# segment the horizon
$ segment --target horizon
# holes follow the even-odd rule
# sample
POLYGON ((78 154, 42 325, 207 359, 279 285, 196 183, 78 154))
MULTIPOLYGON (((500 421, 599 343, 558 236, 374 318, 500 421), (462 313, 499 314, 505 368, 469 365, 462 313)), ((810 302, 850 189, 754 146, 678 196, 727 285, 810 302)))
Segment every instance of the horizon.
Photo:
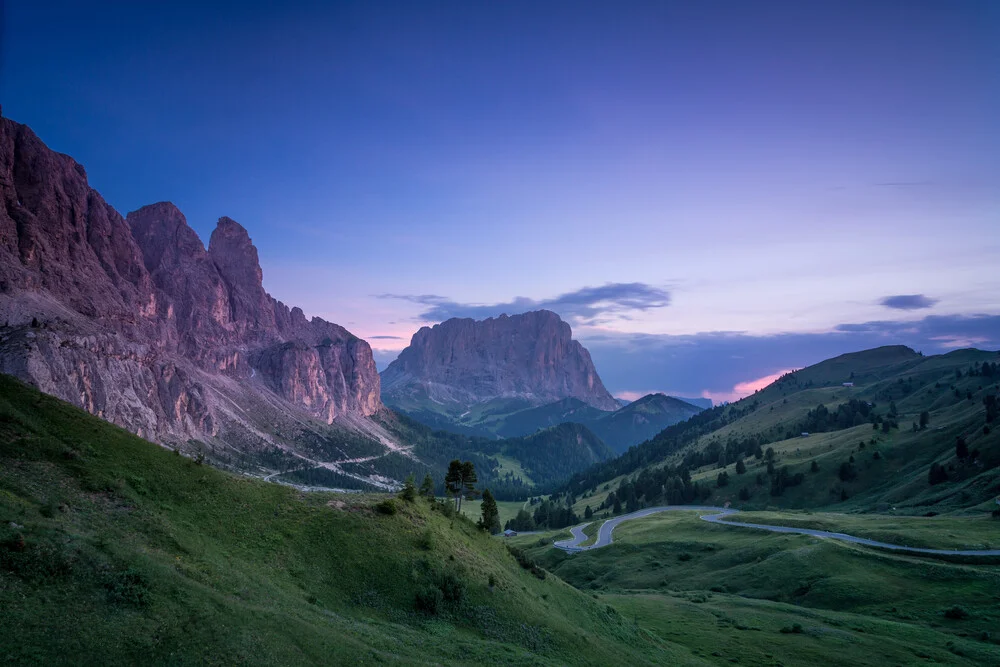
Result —
POLYGON ((951 5, 878 3, 717 5, 709 7, 645 5, 574 13, 568 5, 479 7, 445 3, 414 7, 267 8, 250 2, 234 13, 219 8, 7 3, 4 9, 0 94, 5 116, 28 125, 53 149, 70 155, 86 168, 91 185, 123 214, 156 201, 173 200, 202 240, 223 214, 245 225, 260 252, 265 286, 275 298, 336 323, 370 342, 381 371, 420 326, 459 316, 483 317, 546 308, 568 321, 613 395, 637 397, 651 392, 731 401, 781 373, 848 352, 899 343, 930 355, 964 347, 1000 348, 1000 243, 995 231, 1000 201, 1000 76, 1000 8, 986 1, 951 5))

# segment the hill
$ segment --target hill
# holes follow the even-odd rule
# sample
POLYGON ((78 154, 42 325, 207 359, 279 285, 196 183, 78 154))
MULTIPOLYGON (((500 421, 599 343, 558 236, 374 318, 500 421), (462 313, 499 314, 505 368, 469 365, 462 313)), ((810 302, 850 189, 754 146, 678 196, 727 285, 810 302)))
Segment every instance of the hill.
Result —
POLYGON ((647 395, 612 413, 601 417, 588 425, 618 453, 622 453, 632 446, 648 440, 668 426, 684 421, 703 409, 679 399, 658 393, 647 395))
POLYGON ((614 611, 541 571, 522 568, 502 544, 423 500, 378 505, 386 497, 309 493, 221 472, 152 444, 7 377, 0 377, 0 604, 0 650, 10 664, 98 663, 103 664, 357 664, 360 660, 392 664, 609 664, 617 661, 698 663, 687 649, 650 637, 614 611))
POLYGON ((784 376, 771 385, 735 403, 712 408, 671 427, 619 457, 576 476, 565 488, 579 513, 588 503, 594 509, 610 507, 610 493, 616 489, 622 503, 636 506, 680 502, 732 503, 745 508, 833 506, 857 510, 888 510, 919 513, 988 507, 1000 490, 1000 434, 997 429, 998 353, 964 349, 927 358, 904 347, 889 347, 844 355, 784 376))

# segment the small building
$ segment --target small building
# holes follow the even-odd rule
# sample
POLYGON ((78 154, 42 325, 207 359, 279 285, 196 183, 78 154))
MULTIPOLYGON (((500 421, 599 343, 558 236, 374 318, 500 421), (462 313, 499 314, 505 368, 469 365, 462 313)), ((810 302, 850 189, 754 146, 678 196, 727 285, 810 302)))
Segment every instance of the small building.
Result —
POLYGON ((807 437, 811 434, 808 432, 801 432, 800 437, 807 437))
POLYGON ((510 537, 517 536, 517 532, 511 529, 505 529, 503 533, 504 538, 505 537, 510 537))
POLYGON ((844 387, 853 387, 855 383, 851 382, 845 382, 841 384, 844 387))

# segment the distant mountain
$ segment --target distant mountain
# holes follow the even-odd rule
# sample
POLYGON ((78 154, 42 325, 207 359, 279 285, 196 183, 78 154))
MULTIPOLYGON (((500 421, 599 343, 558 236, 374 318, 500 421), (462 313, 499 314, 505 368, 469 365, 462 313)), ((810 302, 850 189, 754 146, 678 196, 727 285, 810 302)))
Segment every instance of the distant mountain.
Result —
POLYGON ((700 398, 674 397, 676 399, 703 409, 710 409, 714 406, 712 399, 708 398, 700 398))
POLYGON ((657 393, 647 395, 612 413, 604 416, 587 425, 610 447, 620 454, 632 446, 648 440, 669 426, 681 422, 702 411, 700 408, 676 398, 657 393))
POLYGON ((505 315, 480 321, 469 319, 451 319, 431 327, 423 327, 413 336, 409 346, 381 373, 382 397, 386 404, 428 423, 438 421, 451 422, 463 428, 494 431, 500 418, 521 410, 573 398, 597 410, 614 411, 619 405, 604 386, 586 349, 573 339, 570 327, 553 312, 542 310, 510 316, 505 315))
POLYGON ((597 409, 576 398, 570 397, 556 402, 533 408, 526 409, 507 416, 501 422, 495 433, 503 437, 511 437, 527 435, 549 427, 568 422, 591 425, 612 414, 606 411, 597 409))

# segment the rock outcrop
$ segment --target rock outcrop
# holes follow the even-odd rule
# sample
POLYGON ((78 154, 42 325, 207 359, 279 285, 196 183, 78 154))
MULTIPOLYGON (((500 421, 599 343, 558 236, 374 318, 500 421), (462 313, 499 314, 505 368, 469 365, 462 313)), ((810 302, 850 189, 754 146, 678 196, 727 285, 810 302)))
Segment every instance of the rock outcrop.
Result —
POLYGON ((290 410, 330 423, 340 417, 367 417, 381 409, 379 379, 369 345, 343 328, 280 303, 265 292, 257 252, 245 228, 229 218, 221 217, 207 249, 176 207, 167 202, 144 207, 124 218, 88 185, 84 169, 71 158, 51 151, 25 126, 0 117, 0 372, 8 373, 143 436, 160 441, 221 438, 228 446, 235 446, 227 434, 251 432, 257 441, 268 442, 279 413, 290 410))
POLYGON ((437 402, 472 405, 498 398, 518 398, 538 406, 572 396, 600 410, 615 410, 619 405, 603 385, 586 348, 573 339, 570 326, 551 311, 540 310, 511 316, 503 315, 481 321, 454 318, 431 327, 424 327, 414 334, 409 345, 382 374, 383 397, 390 405, 419 394, 437 402))

